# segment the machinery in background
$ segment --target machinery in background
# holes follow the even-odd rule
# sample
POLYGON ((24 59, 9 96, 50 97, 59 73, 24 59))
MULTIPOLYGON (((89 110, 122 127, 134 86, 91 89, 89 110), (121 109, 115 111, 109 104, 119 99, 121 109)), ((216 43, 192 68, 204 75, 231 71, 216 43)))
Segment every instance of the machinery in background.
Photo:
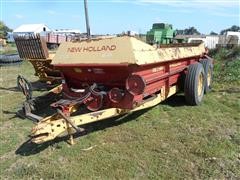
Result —
POLYGON ((147 43, 152 45, 155 44, 169 44, 173 43, 174 39, 174 38, 176 35, 176 30, 173 29, 171 24, 159 23, 154 23, 152 26, 152 30, 151 28, 149 32, 148 30, 146 37, 146 41, 147 43))
POLYGON ((21 59, 29 61, 33 66, 35 70, 35 75, 38 76, 40 81, 45 82, 52 83, 61 80, 61 75, 59 71, 58 70, 54 70, 53 65, 51 65, 52 60, 55 55, 55 52, 49 52, 47 48, 47 44, 45 38, 40 36, 38 33, 37 35, 21 36, 14 36, 14 38, 19 55, 21 59))

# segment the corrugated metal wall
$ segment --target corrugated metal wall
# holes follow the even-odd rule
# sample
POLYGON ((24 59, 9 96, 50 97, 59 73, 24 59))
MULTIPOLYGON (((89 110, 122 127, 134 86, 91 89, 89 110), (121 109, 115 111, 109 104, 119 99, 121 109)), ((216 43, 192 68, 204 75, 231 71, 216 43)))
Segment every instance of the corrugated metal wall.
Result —
POLYGON ((216 48, 217 43, 218 45, 219 40, 219 36, 206 36, 205 45, 208 49, 212 49, 216 48))

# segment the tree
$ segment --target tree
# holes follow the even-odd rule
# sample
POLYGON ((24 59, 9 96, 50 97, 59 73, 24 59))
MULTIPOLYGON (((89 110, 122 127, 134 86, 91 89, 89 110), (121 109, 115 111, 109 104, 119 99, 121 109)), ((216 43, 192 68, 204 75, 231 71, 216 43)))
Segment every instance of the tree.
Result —
POLYGON ((233 31, 236 32, 240 31, 240 27, 235 25, 232 26, 232 27, 225 29, 220 32, 220 35, 223 35, 229 31, 233 31))
POLYGON ((185 29, 185 34, 188 35, 200 35, 200 34, 196 28, 194 27, 190 27, 187 29, 185 29))
POLYGON ((7 36, 7 32, 12 32, 12 29, 11 29, 5 25, 6 24, 2 21, 0 21, 0 38, 6 38, 7 36))
POLYGON ((177 29, 176 31, 178 35, 184 35, 184 30, 179 30, 177 29))
POLYGON ((212 32, 211 30, 210 35, 217 35, 219 34, 213 31, 212 32))
POLYGON ((194 27, 190 27, 188 28, 187 28, 183 30, 177 30, 177 34, 182 35, 200 35, 200 32, 194 27))

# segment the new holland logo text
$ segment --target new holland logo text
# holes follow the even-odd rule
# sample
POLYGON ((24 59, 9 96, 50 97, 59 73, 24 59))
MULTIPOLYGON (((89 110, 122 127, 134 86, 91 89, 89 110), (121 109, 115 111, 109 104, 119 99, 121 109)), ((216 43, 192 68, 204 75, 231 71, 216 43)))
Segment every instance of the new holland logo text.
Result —
POLYGON ((112 51, 116 50, 116 45, 105 45, 103 46, 96 46, 80 47, 71 47, 67 49, 67 52, 74 53, 88 52, 92 52, 105 51, 112 51))

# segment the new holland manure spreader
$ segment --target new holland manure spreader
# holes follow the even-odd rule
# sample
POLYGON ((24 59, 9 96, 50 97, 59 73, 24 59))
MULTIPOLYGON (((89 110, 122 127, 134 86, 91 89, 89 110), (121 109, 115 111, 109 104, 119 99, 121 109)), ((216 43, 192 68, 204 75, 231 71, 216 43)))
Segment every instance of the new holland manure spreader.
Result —
MULTIPOLYGON (((54 68, 60 72, 62 77, 62 88, 51 92, 62 94, 60 99, 50 105, 56 110, 54 114, 47 117, 39 118, 39 122, 33 127, 31 132, 32 142, 37 143, 42 143, 53 139, 67 133, 70 135, 79 131, 82 125, 125 114, 154 106, 174 94, 183 88, 185 94, 186 100, 190 105, 196 105, 200 104, 205 93, 209 91, 211 86, 213 63, 211 58, 207 56, 205 48, 203 44, 186 44, 166 45, 159 47, 152 46, 133 37, 125 36, 101 39, 90 39, 78 42, 65 42, 61 44, 52 61, 54 68)), ((36 117, 29 112, 29 116, 36 117)), ((29 99, 25 102, 29 103, 29 99)))

